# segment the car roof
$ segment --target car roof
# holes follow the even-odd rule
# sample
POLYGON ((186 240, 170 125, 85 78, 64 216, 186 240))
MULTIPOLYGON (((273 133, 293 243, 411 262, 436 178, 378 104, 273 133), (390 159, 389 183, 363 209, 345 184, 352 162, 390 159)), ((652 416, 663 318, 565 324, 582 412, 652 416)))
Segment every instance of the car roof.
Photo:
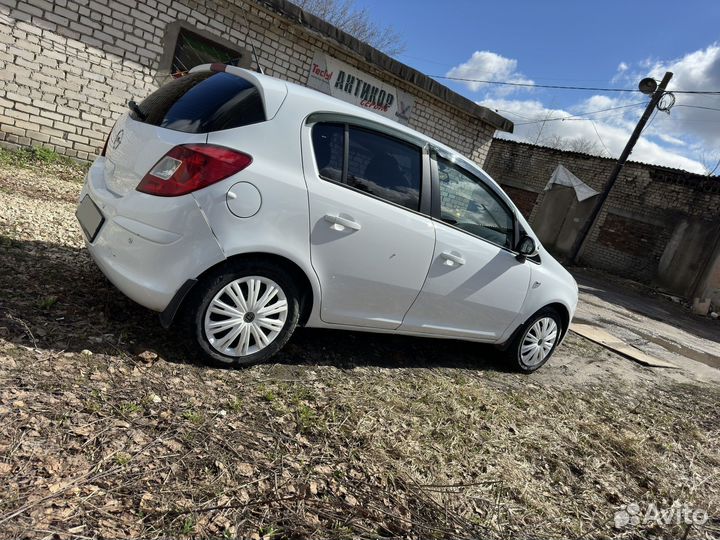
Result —
MULTIPOLYGON (((337 114, 364 120, 375 126, 385 126, 391 133, 404 134, 407 138, 430 145, 440 151, 441 155, 454 163, 458 163, 474 174, 484 179, 503 200, 516 209, 515 205, 495 180, 476 163, 456 150, 418 131, 383 116, 302 85, 239 67, 216 64, 204 64, 193 68, 190 72, 209 70, 224 71, 248 80, 260 88, 268 111, 268 119, 272 118, 278 111, 287 96, 297 97, 299 103, 307 102, 304 112, 305 116, 316 114, 337 114)), ((528 230, 529 226, 519 211, 515 213, 528 230)))
MULTIPOLYGON (((410 138, 427 143, 446 154, 454 161, 459 158, 472 168, 488 176, 477 164, 456 150, 425 134, 393 120, 376 113, 302 85, 246 69, 233 66, 223 66, 224 71, 241 77, 261 87, 266 101, 272 100, 268 117, 272 118, 284 99, 279 99, 279 93, 295 96, 301 99, 306 98, 308 102, 306 114, 319 113, 335 113, 342 114, 365 120, 373 124, 385 126, 393 131, 402 133, 410 138), (318 109, 317 103, 322 103, 322 109, 318 109)), ((193 68, 191 72, 210 70, 219 70, 219 64, 205 64, 193 68)))

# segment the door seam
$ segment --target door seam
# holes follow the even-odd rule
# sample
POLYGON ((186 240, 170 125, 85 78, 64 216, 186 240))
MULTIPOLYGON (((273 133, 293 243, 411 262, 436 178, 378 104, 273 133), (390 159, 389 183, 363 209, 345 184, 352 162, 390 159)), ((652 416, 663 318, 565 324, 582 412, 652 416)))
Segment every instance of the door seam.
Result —
POLYGON ((437 237, 436 224, 431 218, 430 220, 433 230, 433 250, 429 264, 427 270, 426 275, 420 288, 415 298, 403 316, 400 324, 394 329, 396 330, 402 326, 405 322, 405 319, 407 315, 412 309, 419 297, 422 293, 425 286, 428 280, 431 268, 435 261, 436 254, 437 248, 437 237))

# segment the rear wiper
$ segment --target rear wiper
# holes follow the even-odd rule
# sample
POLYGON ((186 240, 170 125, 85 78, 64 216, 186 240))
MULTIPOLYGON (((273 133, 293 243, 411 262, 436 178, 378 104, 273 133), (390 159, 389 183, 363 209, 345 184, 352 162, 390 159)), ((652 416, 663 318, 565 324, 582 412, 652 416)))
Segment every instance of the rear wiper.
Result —
POLYGON ((133 100, 132 100, 128 102, 128 108, 133 112, 142 120, 146 120, 147 118, 147 114, 146 114, 142 111, 137 103, 133 100))

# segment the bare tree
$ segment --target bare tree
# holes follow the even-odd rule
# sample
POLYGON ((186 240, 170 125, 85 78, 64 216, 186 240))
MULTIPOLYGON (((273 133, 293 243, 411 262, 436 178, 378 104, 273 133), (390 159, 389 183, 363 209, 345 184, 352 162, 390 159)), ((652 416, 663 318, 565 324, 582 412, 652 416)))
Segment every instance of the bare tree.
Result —
POLYGON ((703 166, 705 175, 710 176, 716 175, 720 169, 720 151, 716 150, 713 151, 703 150, 698 157, 703 166))
POLYGON ((588 139, 580 136, 576 137, 561 136, 556 134, 545 137, 540 140, 541 145, 562 150, 577 152, 606 157, 607 152, 600 148, 597 142, 588 139))
POLYGON ((291 0, 297 5, 303 9, 330 23, 358 39, 392 56, 400 55, 405 49, 405 43, 395 29, 390 26, 383 26, 373 22, 367 9, 357 7, 356 0, 291 0))

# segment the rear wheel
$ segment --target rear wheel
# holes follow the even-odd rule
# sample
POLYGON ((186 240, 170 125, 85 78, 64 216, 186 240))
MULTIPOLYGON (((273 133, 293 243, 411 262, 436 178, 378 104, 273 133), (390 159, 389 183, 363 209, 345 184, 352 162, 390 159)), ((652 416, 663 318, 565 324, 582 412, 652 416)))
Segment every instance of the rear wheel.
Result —
POLYGON ((523 372, 530 373, 538 369, 547 362, 553 353, 562 335, 562 319, 556 311, 550 308, 541 310, 531 317, 506 351, 514 366, 523 372))
POLYGON ((208 359, 226 365, 246 366, 267 361, 289 340, 297 324, 299 315, 299 297, 294 281, 274 266, 267 263, 256 262, 238 264, 209 279, 199 290, 191 311, 190 320, 195 339, 201 350, 208 359))

